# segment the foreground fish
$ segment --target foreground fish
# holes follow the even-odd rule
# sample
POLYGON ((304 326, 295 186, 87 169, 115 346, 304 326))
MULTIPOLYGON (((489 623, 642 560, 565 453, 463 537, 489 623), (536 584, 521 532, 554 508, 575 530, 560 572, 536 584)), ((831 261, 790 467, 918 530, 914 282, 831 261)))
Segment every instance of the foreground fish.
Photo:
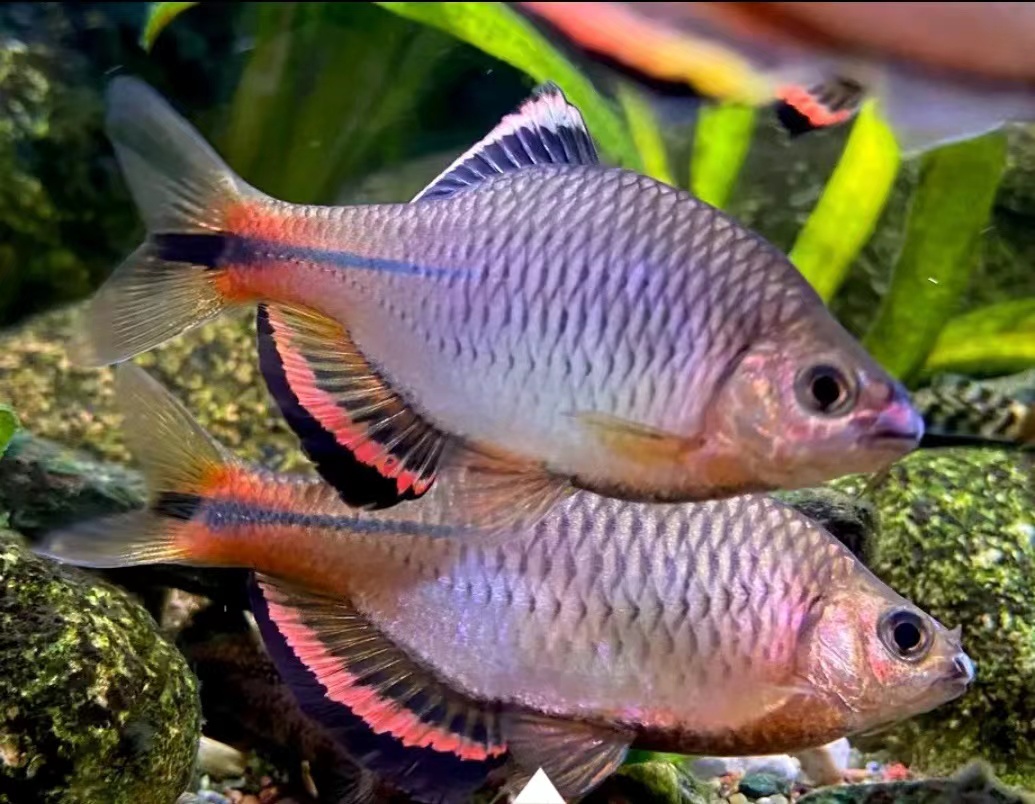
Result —
POLYGON ((409 204, 344 207, 296 206, 266 197, 236 178, 197 134, 145 85, 119 78, 110 89, 108 129, 149 229, 148 239, 101 289, 89 314, 94 363, 123 361, 237 304, 264 302, 258 317, 260 361, 269 388, 321 474, 353 504, 384 507, 425 493, 444 466, 461 469, 472 521, 485 524, 538 514, 576 485, 620 498, 680 501, 816 483, 845 473, 875 471, 916 447, 923 425, 904 392, 833 318, 797 270, 772 246, 690 195, 631 172, 601 166, 579 112, 553 87, 541 90, 409 204))
POLYGON ((921 443, 922 448, 971 446, 1035 447, 1035 374, 1029 372, 997 380, 980 381, 958 375, 943 375, 913 394, 913 399, 925 420, 925 433, 921 443))
POLYGON ((422 500, 377 513, 351 510, 324 484, 247 469, 230 458, 161 387, 136 367, 120 367, 117 387, 127 413, 128 436, 150 480, 151 509, 51 536, 40 552, 66 561, 100 567, 159 562, 248 567, 258 572, 255 610, 271 654, 309 712, 334 728, 356 758, 424 801, 461 801, 493 771, 529 775, 541 766, 566 797, 581 795, 611 773, 632 745, 664 751, 713 754, 772 753, 803 749, 927 710, 962 694, 974 674, 959 637, 883 585, 830 534, 789 507, 761 495, 675 507, 615 501, 581 491, 557 506, 527 534, 499 546, 455 537, 454 500, 445 485, 422 500))
POLYGON ((1035 121, 1035 3, 926 3, 790 2, 744 3, 714 2, 646 3, 522 2, 515 5, 594 59, 619 68, 643 84, 669 92, 691 90, 708 97, 760 105, 778 102, 778 117, 793 134, 849 120, 866 96, 875 96, 906 154, 992 131, 1008 121, 1035 121))

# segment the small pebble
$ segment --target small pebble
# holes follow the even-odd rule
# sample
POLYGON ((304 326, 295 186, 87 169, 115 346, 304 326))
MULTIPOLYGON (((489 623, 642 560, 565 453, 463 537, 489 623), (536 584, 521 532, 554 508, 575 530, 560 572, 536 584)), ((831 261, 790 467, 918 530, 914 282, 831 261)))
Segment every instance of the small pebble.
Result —
POLYGON ((775 794, 775 795, 763 797, 756 800, 755 804, 789 804, 789 799, 785 796, 781 794, 775 794))
POLYGON ((743 794, 738 792, 730 795, 727 800, 731 804, 748 804, 748 798, 743 794))
POLYGON ((753 799, 759 799, 789 792, 790 784, 787 778, 771 773, 754 773, 743 776, 738 785, 740 792, 753 799))

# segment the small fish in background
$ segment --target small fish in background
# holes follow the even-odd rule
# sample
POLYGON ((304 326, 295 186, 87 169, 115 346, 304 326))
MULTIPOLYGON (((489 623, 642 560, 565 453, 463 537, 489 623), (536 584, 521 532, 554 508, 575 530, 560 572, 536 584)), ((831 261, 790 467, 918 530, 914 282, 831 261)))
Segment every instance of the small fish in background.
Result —
POLYGON ((833 317, 787 257, 758 236, 687 193, 635 173, 601 165, 581 115, 555 86, 544 87, 439 176, 412 203, 342 207, 304 206, 277 201, 244 184, 174 109, 140 81, 122 77, 109 88, 107 128, 122 168, 149 229, 148 238, 95 295, 88 317, 85 361, 101 365, 126 360, 237 305, 258 305, 258 349, 265 383, 320 474, 351 504, 376 508, 422 496, 446 469, 464 477, 465 513, 483 527, 533 520, 576 487, 623 499, 683 501, 814 485, 843 474, 879 470, 916 447, 923 425, 903 387, 883 371, 833 317))
POLYGON ((160 562, 249 568, 257 572, 253 608, 271 656, 308 713, 333 731, 357 760, 423 802, 461 802, 493 775, 529 777, 539 767, 569 800, 591 790, 620 764, 630 747, 690 754, 767 754, 801 750, 929 710, 962 694, 973 678, 973 666, 960 644, 960 629, 949 630, 884 585, 829 533, 788 506, 762 495, 678 506, 625 502, 578 491, 556 506, 525 535, 499 544, 455 537, 455 488, 443 484, 423 498, 385 511, 363 512, 347 507, 326 484, 250 469, 229 456, 158 383, 134 365, 117 370, 117 391, 126 415, 127 437, 149 481, 150 509, 50 534, 38 549, 43 555, 83 566, 108 567, 160 562))
POLYGON ((989 446, 1027 448, 1035 447, 1035 372, 1026 372, 1011 377, 982 381, 963 376, 947 374, 936 377, 928 386, 918 389, 913 395, 913 401, 925 421, 925 431, 920 448, 968 446, 989 446))
POLYGON ((553 38, 559 38, 594 63, 606 65, 659 95, 703 97, 761 106, 775 104, 777 118, 792 135, 839 124, 851 118, 863 100, 874 96, 905 154, 910 155, 993 131, 1007 122, 1035 121, 1035 3, 981 2, 933 3, 785 2, 747 3, 715 2, 521 2, 512 4, 553 38))

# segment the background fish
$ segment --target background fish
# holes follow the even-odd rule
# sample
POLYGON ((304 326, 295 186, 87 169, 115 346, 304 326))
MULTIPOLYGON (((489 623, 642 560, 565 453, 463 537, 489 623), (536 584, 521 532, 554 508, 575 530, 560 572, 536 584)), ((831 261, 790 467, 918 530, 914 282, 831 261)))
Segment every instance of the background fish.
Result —
POLYGON ((940 375, 929 385, 913 393, 913 401, 925 419, 925 432, 921 444, 922 448, 971 445, 980 446, 1027 447, 1035 445, 1035 374, 1028 372, 997 380, 983 381, 956 375, 940 375))
POLYGON ((413 203, 346 207, 297 206, 266 197, 235 176, 187 123, 141 82, 122 78, 110 87, 108 128, 120 162, 149 228, 149 238, 112 276, 93 301, 89 326, 93 362, 122 361, 238 304, 262 302, 258 318, 260 362, 269 388, 321 474, 353 504, 384 506, 425 493, 443 466, 461 469, 471 520, 483 524, 539 514, 574 485, 617 497, 679 501, 817 483, 842 474, 877 470, 915 447, 923 427, 903 387, 886 374, 835 320, 793 265, 770 244, 686 193, 632 172, 601 166, 581 117, 556 88, 546 87, 446 170, 413 203))
POLYGON ((881 583, 831 535, 787 506, 760 495, 679 507, 623 502, 578 492, 553 509, 527 535, 496 546, 454 537, 454 492, 444 486, 421 501, 370 514, 349 509, 323 484, 253 471, 233 461, 160 386, 136 367, 119 370, 118 389, 127 413, 127 433, 150 481, 151 509, 50 536, 40 550, 48 556, 95 567, 171 561, 256 569, 255 610, 270 651, 308 710, 331 726, 356 757, 424 801, 462 801, 495 770, 529 775, 541 766, 565 797, 582 795, 615 769, 631 745, 666 751, 715 754, 770 753, 802 749, 927 710, 962 694, 974 675, 960 638, 881 583))
POLYGON ((776 103, 779 120, 794 134, 848 120, 867 96, 875 96, 906 154, 992 131, 1008 121, 1035 121, 1035 3, 940 3, 771 2, 613 3, 524 2, 514 4, 525 14, 596 61, 612 66, 641 83, 668 94, 693 92, 708 97, 757 105, 776 103))

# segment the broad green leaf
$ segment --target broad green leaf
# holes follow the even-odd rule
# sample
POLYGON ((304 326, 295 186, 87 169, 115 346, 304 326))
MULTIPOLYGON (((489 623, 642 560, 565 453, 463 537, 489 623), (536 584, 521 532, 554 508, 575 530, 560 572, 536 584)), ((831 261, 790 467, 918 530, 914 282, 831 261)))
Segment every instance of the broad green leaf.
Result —
POLYGON ((980 376, 994 376, 1015 373, 1035 367, 1035 331, 1010 332, 967 339, 959 339, 939 346, 928 358, 923 368, 922 377, 943 373, 953 373, 980 376))
POLYGON ((989 218, 993 201, 1005 166, 1006 140, 1000 132, 935 150, 924 157, 919 182, 912 198, 907 220, 904 245, 893 272, 891 283, 864 343, 876 359, 895 376, 909 382, 923 366, 946 323, 958 307, 959 301, 969 282, 974 260, 975 247, 989 218))
POLYGON ((1019 371, 1035 365, 1035 298, 1027 298, 979 308, 950 320, 940 334, 931 353, 927 357, 923 373, 927 375, 943 371, 978 373, 993 373, 1003 371, 1019 371))
POLYGON ((539 82, 551 80, 558 84, 572 103, 580 109, 593 137, 606 158, 629 168, 642 170, 644 166, 628 128, 612 106, 597 91, 589 80, 526 21, 503 3, 459 2, 378 2, 379 6, 399 15, 443 30, 524 72, 539 82))
POLYGON ((700 109, 695 127, 690 167, 690 187, 696 196, 707 203, 722 209, 728 201, 738 175, 749 150, 757 116, 756 110, 751 107, 732 104, 705 105, 700 109))
POLYGON ((16 431, 19 429, 19 422, 17 417, 11 409, 4 405, 0 405, 0 456, 2 456, 16 431))
POLYGON ((798 236, 789 256, 792 261, 824 300, 830 300, 843 283, 852 263, 875 229, 893 185, 900 162, 900 153, 891 130, 878 116, 872 101, 863 106, 854 123, 843 153, 819 200, 798 236))
POLYGON ((155 2, 150 4, 148 15, 139 43, 144 50, 150 51, 155 41, 164 28, 183 12, 198 4, 197 2, 155 2))
POLYGON ((643 172, 660 181, 676 187, 676 182, 670 168, 666 146, 658 125, 657 119, 648 101, 636 90, 629 85, 623 83, 618 92, 618 97, 626 116, 633 141, 642 159, 643 165, 643 172))

